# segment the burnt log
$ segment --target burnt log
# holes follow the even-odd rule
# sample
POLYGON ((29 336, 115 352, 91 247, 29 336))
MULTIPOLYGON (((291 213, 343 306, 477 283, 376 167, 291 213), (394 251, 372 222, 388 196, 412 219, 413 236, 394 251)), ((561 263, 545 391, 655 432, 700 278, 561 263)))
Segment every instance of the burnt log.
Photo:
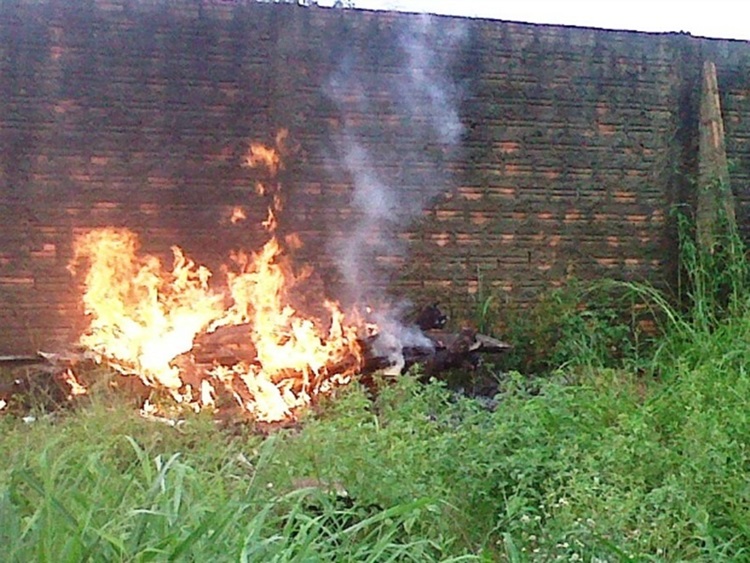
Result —
POLYGON ((396 358, 394 354, 384 355, 374 355, 373 351, 379 348, 376 335, 363 343, 365 354, 365 365, 362 371, 365 374, 380 370, 388 370, 396 365, 400 373, 404 373, 415 364, 422 365, 426 375, 431 376, 446 370, 460 368, 476 368, 479 364, 479 358, 484 354, 497 354, 513 349, 510 344, 486 335, 478 333, 472 329, 466 328, 457 333, 443 330, 426 330, 422 332, 426 339, 424 345, 403 347, 400 351, 402 357, 396 358))
MULTIPOLYGON (((467 328, 457 332, 448 331, 443 328, 447 318, 435 304, 426 307, 416 318, 420 324, 400 326, 392 333, 386 332, 360 338, 357 343, 364 357, 363 364, 354 354, 326 367, 319 375, 304 384, 315 390, 322 379, 341 374, 358 372, 357 377, 366 385, 376 371, 388 375, 398 375, 404 373, 413 365, 422 365, 425 376, 431 377, 447 370, 460 368, 474 369, 480 364, 480 355, 502 353, 512 348, 509 344, 467 328)), ((221 326, 214 331, 198 335, 191 350, 175 358, 171 363, 180 370, 182 382, 197 389, 208 372, 218 366, 230 368, 239 364, 258 367, 257 351, 250 337, 252 329, 250 324, 221 326)), ((295 372, 280 374, 272 383, 285 379, 296 380, 295 372)), ((244 386, 237 380, 232 387, 235 393, 244 394, 244 386)))

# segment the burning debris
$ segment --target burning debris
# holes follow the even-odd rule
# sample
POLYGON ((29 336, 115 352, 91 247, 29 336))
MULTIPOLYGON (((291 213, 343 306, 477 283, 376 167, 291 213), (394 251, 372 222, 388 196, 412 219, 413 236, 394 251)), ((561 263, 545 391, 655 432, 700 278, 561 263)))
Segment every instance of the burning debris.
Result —
MULTIPOLYGON (((273 237, 260 252, 237 260, 240 270, 228 275, 228 296, 209 287, 210 271, 190 261, 179 248, 173 248, 174 260, 172 270, 165 270, 153 256, 137 256, 137 241, 132 232, 104 228, 80 237, 75 256, 88 262, 84 300, 91 323, 79 343, 121 373, 139 377, 146 386, 164 389, 178 402, 199 411, 204 408, 224 409, 235 405, 258 421, 275 422, 294 418, 296 411, 337 387, 348 384, 355 377, 383 370, 391 374, 401 373, 417 362, 423 364, 428 374, 476 363, 477 353, 504 351, 508 345, 467 329, 455 334, 444 330, 445 318, 435 305, 424 310, 413 326, 367 323, 345 315, 334 301, 324 301, 325 319, 304 316, 287 302, 287 276, 279 263, 280 245, 273 237)), ((78 386, 68 378, 73 395, 80 392, 78 386)))
POLYGON ((139 254, 137 236, 126 229, 96 229, 77 237, 71 271, 85 270, 83 303, 91 324, 80 339, 80 344, 123 374, 138 376, 146 386, 166 389, 175 401, 198 411, 206 407, 224 408, 227 396, 256 420, 272 422, 293 418, 298 409, 311 403, 315 397, 347 383, 364 365, 357 326, 348 321, 337 303, 323 300, 322 315, 307 315, 291 306, 290 294, 298 279, 285 261, 283 243, 275 236, 277 215, 283 204, 275 174, 284 166, 280 156, 286 134, 278 134, 275 148, 252 143, 246 165, 265 168, 269 176, 268 184, 259 184, 258 191, 273 199, 264 225, 270 237, 258 253, 234 252, 222 291, 209 285, 213 272, 189 259, 179 247, 172 247, 173 267, 167 270, 157 257, 139 254))
MULTIPOLYGON (((298 284, 308 273, 297 274, 285 258, 285 245, 300 245, 296 238, 278 239, 276 217, 284 204, 275 174, 284 167, 281 157, 286 137, 284 131, 277 136, 275 148, 252 143, 245 165, 265 168, 269 181, 257 185, 258 193, 270 197, 268 216, 263 224, 270 237, 256 253, 233 252, 224 283, 212 284, 213 272, 191 260, 179 246, 172 247, 173 261, 169 269, 155 256, 140 253, 137 235, 124 228, 99 228, 80 234, 75 240, 74 255, 69 268, 74 275, 80 273, 84 289, 82 300, 90 324, 78 341, 85 353, 66 357, 46 355, 0 358, 6 366, 42 365, 41 373, 54 374, 60 396, 67 402, 88 393, 87 385, 76 376, 77 363, 87 359, 106 364, 132 381, 138 381, 143 415, 155 420, 164 418, 148 400, 149 389, 166 392, 177 404, 198 411, 208 408, 220 413, 240 413, 262 423, 293 422, 299 411, 330 391, 379 370, 398 375, 416 363, 424 364, 427 375, 451 368, 475 365, 478 352, 501 352, 509 346, 467 329, 455 334, 445 331, 446 318, 435 304, 424 309, 412 324, 405 324, 389 314, 365 319, 355 311, 346 315, 337 302, 321 298, 314 314, 296 309, 292 303, 298 284)), ((16 382, 16 388, 0 388, 4 409, 11 395, 23 385, 16 382)), ((237 211, 232 220, 245 218, 237 211)))
POLYGON ((507 344, 467 329, 454 333, 444 330, 445 318, 434 305, 424 309, 420 315, 437 314, 438 321, 401 326, 401 342, 394 332, 376 332, 377 327, 371 323, 360 322, 357 326, 359 333, 350 345, 358 351, 337 362, 330 361, 315 371, 308 365, 305 371, 288 364, 273 376, 264 371, 252 339, 253 329, 250 323, 221 326, 212 331, 197 334, 189 350, 174 357, 166 366, 180 379, 180 387, 168 387, 149 375, 136 356, 127 362, 102 350, 26 356, 0 356, 0 364, 7 369, 24 370, 23 374, 0 386, 0 411, 9 412, 8 404, 18 404, 14 397, 20 397, 31 406, 40 402, 53 409, 70 404, 89 393, 89 386, 95 383, 90 374, 101 375, 93 366, 104 362, 124 376, 108 383, 138 399, 142 417, 176 426, 182 419, 164 415, 151 399, 152 391, 168 392, 179 404, 198 410, 209 407, 224 420, 244 415, 262 423, 294 423, 298 410, 334 388, 358 379, 368 386, 375 372, 394 375, 403 374, 411 365, 420 364, 426 376, 440 375, 444 370, 475 368, 480 354, 502 352, 510 348, 507 344))
POLYGON ((481 354, 495 354, 505 352, 512 348, 509 344, 478 332, 470 328, 463 328, 458 334, 444 329, 447 318, 435 303, 421 310, 413 326, 402 328, 402 333, 410 329, 409 339, 397 339, 387 332, 374 334, 365 344, 366 356, 365 365, 363 369, 365 373, 381 370, 388 374, 402 374, 414 364, 422 364, 425 376, 433 376, 450 369, 475 369, 481 362, 480 358, 481 354))

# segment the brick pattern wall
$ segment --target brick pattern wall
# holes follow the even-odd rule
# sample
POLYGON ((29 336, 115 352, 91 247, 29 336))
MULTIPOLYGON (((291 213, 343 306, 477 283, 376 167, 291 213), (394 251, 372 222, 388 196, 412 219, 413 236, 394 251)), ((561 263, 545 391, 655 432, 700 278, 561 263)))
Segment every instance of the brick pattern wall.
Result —
MULTIPOLYGON (((408 254, 385 252, 376 260, 396 273, 387 281, 394 292, 460 301, 484 287, 515 300, 526 300, 572 275, 670 279, 675 249, 668 218, 669 206, 686 197, 685 170, 690 170, 695 136, 696 77, 706 53, 717 59, 725 98, 728 145, 738 185, 750 177, 750 90, 745 79, 750 49, 747 43, 699 40, 685 35, 658 35, 432 17, 431 54, 451 76, 463 128, 460 151, 445 151, 412 134, 420 117, 407 115, 393 97, 393 88, 406 72, 398 46, 399 30, 416 22, 414 15, 191 0, 90 0, 73 4, 51 0, 8 0, 0 7, 0 352, 20 352, 72 341, 82 325, 80 290, 67 270, 74 234, 98 226, 128 226, 140 235, 144 250, 169 258, 170 245, 179 244, 195 259, 216 269, 233 248, 257 249, 265 238, 259 227, 269 202, 253 188, 263 173, 242 165, 250 141, 272 143, 278 129, 288 128, 293 149, 281 177, 288 202, 281 217, 282 230, 298 232, 305 244, 297 257, 313 262, 332 292, 341 284, 333 250, 359 219, 349 204, 354 187, 333 142, 345 121, 373 156, 372 171, 392 185, 421 197, 432 188, 438 196, 425 204, 417 220, 390 234, 407 245, 408 254), (346 63, 368 92, 360 114, 344 116, 330 94, 331 80, 346 63), (235 205, 245 208, 249 220, 234 225, 229 219, 235 205), (450 43, 440 31, 462 30, 460 41, 450 43)), ((740 191, 741 216, 746 216, 750 199, 740 191)))
POLYGON ((750 174, 750 73, 750 49, 747 42, 721 42, 703 41, 701 45, 702 56, 717 61, 717 76, 720 84, 722 109, 727 146, 727 157, 729 162, 731 187, 735 195, 738 224, 746 241, 750 239, 750 174))
POLYGON ((458 274, 472 291, 480 282, 478 272, 485 281, 524 300, 571 275, 657 276, 662 275, 670 244, 665 231, 665 209, 670 200, 666 165, 677 125, 675 115, 677 84, 673 72, 675 52, 669 48, 671 37, 574 29, 476 22, 477 42, 472 56, 473 88, 465 107, 468 124, 466 173, 453 201, 436 208, 431 226, 439 233, 426 236, 436 252, 441 241, 440 233, 450 233, 441 253, 450 254, 459 267, 450 273, 443 261, 434 261, 436 280, 458 274))

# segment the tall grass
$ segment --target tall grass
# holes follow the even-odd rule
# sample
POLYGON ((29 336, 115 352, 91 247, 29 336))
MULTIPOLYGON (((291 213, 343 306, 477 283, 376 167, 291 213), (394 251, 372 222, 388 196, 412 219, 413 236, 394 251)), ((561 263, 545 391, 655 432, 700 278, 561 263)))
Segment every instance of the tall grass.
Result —
POLYGON ((709 362, 672 383, 643 384, 641 377, 616 370, 593 370, 574 386, 547 381, 531 392, 521 374, 512 375, 497 410, 489 412, 472 400, 454 396, 437 382, 422 386, 410 377, 384 389, 374 403, 357 386, 345 389, 297 432, 280 432, 269 438, 220 431, 204 417, 190 417, 180 429, 142 420, 125 408, 101 405, 29 425, 10 419, 2 420, 4 456, 0 461, 0 533, 5 561, 449 561, 654 560, 736 561, 750 556, 750 498, 746 477, 750 439, 750 419, 744 407, 750 383, 745 371, 715 373, 709 362), (332 491, 346 488, 348 498, 332 491))
POLYGON ((674 375, 686 366, 695 367, 704 362, 732 363, 745 355, 745 343, 750 330, 750 265, 746 256, 746 247, 733 223, 725 224, 711 249, 698 247, 694 241, 694 227, 685 215, 677 214, 680 245, 680 276, 677 301, 670 300, 664 294, 645 284, 607 281, 605 285, 622 289, 649 307, 652 317, 659 322, 659 336, 650 365, 662 375, 674 375))
MULTIPOLYGON (((433 510, 433 502, 423 497, 365 509, 355 502, 343 503, 342 498, 316 487, 295 488, 268 465, 279 453, 282 437, 234 439, 221 435, 211 422, 195 417, 181 431, 142 421, 125 409, 93 407, 58 421, 39 421, 30 426, 6 422, 5 456, 0 474, 3 490, 0 500, 0 539, 6 561, 336 561, 426 561, 444 559, 444 546, 437 540, 411 533, 421 512, 433 510)), ((285 463, 304 463, 304 459, 289 460, 285 463)))
POLYGON ((596 290, 581 289, 569 303, 562 296, 548 306, 566 311, 559 348, 563 377, 531 381, 516 371, 507 374, 495 411, 452 393, 437 381, 422 386, 409 376, 382 387, 376 400, 355 385, 343 389, 297 429, 263 438, 244 426, 221 431, 209 416, 189 416, 185 424, 175 428, 140 419, 126 403, 101 392, 86 408, 52 417, 40 416, 32 425, 11 417, 0 418, 3 454, 0 458, 0 541, 6 561, 701 561, 750 561, 750 410, 750 312, 744 252, 737 239, 704 256, 683 245, 687 281, 682 305, 649 286, 603 281, 596 290), (608 357, 624 323, 612 300, 581 308, 579 298, 598 294, 649 307, 661 330, 652 347, 608 357), (593 326, 601 328, 607 338, 598 341, 583 333, 593 326))

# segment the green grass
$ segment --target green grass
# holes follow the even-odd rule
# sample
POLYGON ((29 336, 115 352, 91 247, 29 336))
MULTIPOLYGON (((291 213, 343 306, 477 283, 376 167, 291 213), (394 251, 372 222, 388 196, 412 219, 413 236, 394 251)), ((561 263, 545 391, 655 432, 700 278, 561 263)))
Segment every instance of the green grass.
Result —
POLYGON ((3 455, 0 459, 0 539, 4 561, 101 561, 600 561, 750 561, 750 312, 750 278, 743 251, 727 243, 728 254, 701 255, 688 246, 684 252, 690 283, 679 306, 648 286, 617 282, 600 283, 597 290, 643 306, 659 324, 660 335, 645 346, 633 341, 611 300, 581 307, 581 295, 594 295, 577 287, 573 299, 559 294, 546 305, 552 313, 532 334, 554 341, 553 354, 543 360, 553 376, 529 378, 513 371, 504 376, 496 410, 490 412, 475 401, 455 396, 437 381, 423 386, 410 376, 384 387, 374 401, 356 384, 341 390, 295 430, 284 430, 263 438, 246 424, 221 429, 208 415, 192 415, 178 428, 140 418, 132 406, 102 385, 87 405, 50 416, 40 412, 30 425, 13 416, 0 417, 3 455))
POLYGON ((438 383, 421 386, 409 377, 384 390, 374 403, 357 386, 344 391, 298 431, 283 431, 263 439, 246 428, 234 433, 219 429, 207 416, 194 416, 178 428, 140 419, 131 407, 107 396, 80 410, 26 424, 12 417, 1 418, 4 454, 0 463, 0 537, 7 561, 439 561, 452 560, 565 561, 676 560, 731 561, 750 559, 750 487, 746 478, 750 463, 750 416, 748 412, 750 343, 718 359, 677 363, 670 382, 649 381, 615 370, 578 371, 573 382, 546 381, 530 393, 525 378, 512 376, 496 412, 488 412, 469 399, 455 398, 438 383), (351 498, 343 499, 319 487, 300 488, 313 482, 345 488, 351 498))
POLYGON ((2 495, 0 499, 0 538, 8 561, 163 561, 167 560, 226 561, 327 561, 335 559, 358 561, 410 560, 421 561, 440 558, 445 545, 416 533, 420 513, 438 509, 428 498, 407 499, 364 511, 355 503, 341 505, 341 500, 319 488, 296 488, 291 484, 296 470, 305 471, 311 459, 289 457, 303 436, 280 435, 264 440, 254 436, 237 437, 220 432, 206 417, 194 417, 178 429, 139 419, 132 411, 112 402, 29 424, 9 419, 3 420, 2 495))

